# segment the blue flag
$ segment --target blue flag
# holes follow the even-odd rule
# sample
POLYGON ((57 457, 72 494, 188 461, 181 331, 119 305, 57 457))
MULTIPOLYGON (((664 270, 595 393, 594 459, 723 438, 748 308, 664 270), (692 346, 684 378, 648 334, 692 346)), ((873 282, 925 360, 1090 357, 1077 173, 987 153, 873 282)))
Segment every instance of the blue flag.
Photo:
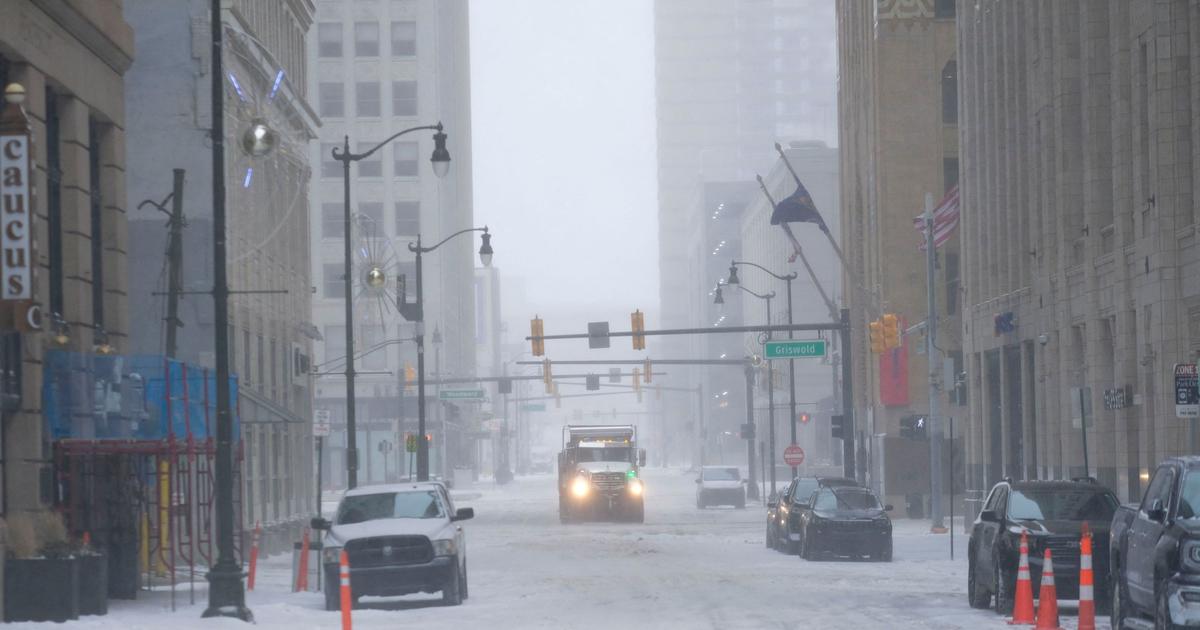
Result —
POLYGON ((797 189, 793 194, 776 204, 771 219, 771 225, 785 224, 791 222, 800 222, 815 223, 823 231, 828 231, 826 226, 810 195, 801 182, 797 181, 797 189))

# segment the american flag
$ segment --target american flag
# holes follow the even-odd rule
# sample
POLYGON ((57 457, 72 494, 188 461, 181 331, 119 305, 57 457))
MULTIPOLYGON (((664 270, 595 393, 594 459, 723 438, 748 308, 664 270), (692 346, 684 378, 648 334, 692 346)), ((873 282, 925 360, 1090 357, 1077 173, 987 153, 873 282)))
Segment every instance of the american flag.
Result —
MULTIPOLYGON (((949 240, 958 224, 960 216, 960 201, 958 185, 950 190, 934 209, 934 243, 936 249, 949 240)), ((914 227, 922 236, 919 247, 922 252, 926 250, 926 242, 924 236, 926 230, 924 214, 914 218, 914 227)))

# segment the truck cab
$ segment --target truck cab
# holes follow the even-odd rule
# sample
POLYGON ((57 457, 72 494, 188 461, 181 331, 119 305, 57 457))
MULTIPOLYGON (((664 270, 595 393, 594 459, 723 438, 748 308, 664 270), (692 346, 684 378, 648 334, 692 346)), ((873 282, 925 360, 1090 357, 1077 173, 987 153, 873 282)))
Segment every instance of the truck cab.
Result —
POLYGON ((644 522, 644 484, 640 476, 640 469, 645 463, 645 451, 636 447, 636 427, 629 425, 568 425, 563 428, 563 447, 558 456, 558 480, 560 520, 564 523, 586 520, 611 519, 644 522))

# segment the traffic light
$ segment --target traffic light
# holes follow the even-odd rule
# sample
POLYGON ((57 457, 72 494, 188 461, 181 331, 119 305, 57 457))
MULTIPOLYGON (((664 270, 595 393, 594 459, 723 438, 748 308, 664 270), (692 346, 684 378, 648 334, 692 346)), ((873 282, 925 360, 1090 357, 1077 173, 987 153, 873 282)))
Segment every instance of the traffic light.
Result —
POLYGON ((531 322, 531 337, 535 337, 531 341, 532 348, 531 352, 533 356, 544 356, 544 340, 540 339, 544 334, 544 327, 543 320, 535 315, 531 322))
POLYGON ((644 378, 644 382, 648 384, 652 382, 652 376, 651 372, 652 368, 650 358, 647 357, 644 362, 644 369, 643 374, 644 378))
POLYGON ((912 439, 923 440, 927 438, 927 419, 923 416, 906 416, 901 418, 901 424, 900 433, 901 437, 912 439))
POLYGON ((499 394, 512 394, 513 390, 511 378, 502 378, 497 381, 498 391, 499 394))
POLYGON ((807 412, 803 412, 799 414, 799 422, 803 424, 807 424, 810 420, 810 416, 807 412))
POLYGON ((551 360, 547 358, 543 362, 543 378, 546 388, 546 393, 548 394, 553 393, 553 388, 552 365, 551 360))
POLYGON ((410 364, 406 363, 404 369, 405 376, 406 388, 411 388, 417 377, 415 368, 410 364))
POLYGON ((870 348, 872 353, 879 354, 883 353, 886 349, 884 338, 883 325, 880 321, 873 321, 869 323, 870 343, 870 348))
POLYGON ((883 315, 881 319, 884 345, 885 349, 899 348, 901 344, 900 340, 899 319, 895 314, 888 313, 883 315))
POLYGON ((831 415, 831 437, 834 439, 845 439, 844 437, 846 432, 845 421, 845 416, 841 414, 831 415))
POLYGON ((631 314, 631 330, 634 334, 632 336, 632 344, 634 350, 645 350, 645 337, 643 333, 645 329, 644 320, 644 315, 639 309, 631 314))
POLYGON ((633 388, 637 396, 637 402, 643 402, 642 384, 641 373, 640 369, 635 367, 632 371, 633 388))

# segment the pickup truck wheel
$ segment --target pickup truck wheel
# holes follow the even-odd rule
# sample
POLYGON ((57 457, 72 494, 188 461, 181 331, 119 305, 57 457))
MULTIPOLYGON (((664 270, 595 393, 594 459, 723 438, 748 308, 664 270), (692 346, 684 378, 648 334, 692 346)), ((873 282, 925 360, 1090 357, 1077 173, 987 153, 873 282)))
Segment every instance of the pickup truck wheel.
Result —
POLYGON ((1123 590, 1121 574, 1117 568, 1111 581, 1110 612, 1110 624, 1113 630, 1120 630, 1124 627, 1127 616, 1125 608, 1125 597, 1123 590))
POLYGON ((1164 584, 1159 583, 1156 593, 1155 630, 1180 630, 1181 626, 1174 624, 1171 620, 1168 602, 1167 591, 1164 584))
MULTIPOLYGON (((995 577, 994 608, 997 614, 1004 616, 1011 615, 1014 605, 1014 601, 1009 573, 997 568, 995 573, 995 577)), ((1000 561, 996 560, 997 567, 1000 561)))
POLYGON ((977 609, 987 609, 991 603, 991 593, 979 585, 976 575, 976 570, 975 561, 970 559, 968 569, 968 586, 967 584, 968 598, 970 607, 977 609))
POLYGON ((462 594, 462 578, 459 564, 455 556, 451 569, 450 574, 442 591, 442 601, 444 605, 453 606, 461 605, 463 599, 462 594))

